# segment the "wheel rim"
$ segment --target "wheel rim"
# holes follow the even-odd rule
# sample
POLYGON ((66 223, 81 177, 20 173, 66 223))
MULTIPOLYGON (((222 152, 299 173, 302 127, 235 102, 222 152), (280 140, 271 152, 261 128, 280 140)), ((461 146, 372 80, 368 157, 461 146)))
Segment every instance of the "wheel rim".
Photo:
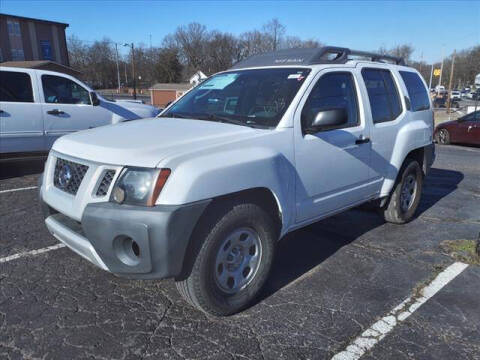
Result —
POLYGON ((400 202, 401 208, 403 212, 407 212, 412 206, 415 199, 416 194, 417 190, 417 183, 416 178, 413 174, 409 174, 405 179, 403 183, 401 192, 400 197, 400 202))
POLYGON ((254 278, 258 270, 262 254, 262 248, 259 236, 257 232, 250 228, 241 228, 234 231, 229 235, 225 239, 218 250, 215 263, 214 276, 216 282, 220 289, 229 294, 235 294, 247 286, 254 278))
POLYGON ((444 144, 446 143, 447 135, 446 131, 442 129, 439 134, 439 137, 440 143, 444 144))

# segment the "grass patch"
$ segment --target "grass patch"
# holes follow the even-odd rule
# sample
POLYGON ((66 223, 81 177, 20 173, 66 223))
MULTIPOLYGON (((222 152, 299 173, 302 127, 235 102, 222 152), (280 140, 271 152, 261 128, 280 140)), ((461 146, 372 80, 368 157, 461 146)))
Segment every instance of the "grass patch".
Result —
POLYGON ((460 240, 447 240, 442 242, 440 246, 448 255, 452 256, 455 260, 470 264, 480 265, 480 257, 477 253, 477 240, 466 240, 462 239, 460 240))

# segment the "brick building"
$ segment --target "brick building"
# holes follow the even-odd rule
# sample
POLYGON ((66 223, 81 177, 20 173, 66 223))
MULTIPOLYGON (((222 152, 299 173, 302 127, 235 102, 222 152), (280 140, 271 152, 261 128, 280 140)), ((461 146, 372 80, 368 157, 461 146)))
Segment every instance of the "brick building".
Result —
POLYGON ((44 20, 23 17, 14 15, 0 14, 0 62, 15 61, 48 60, 53 61, 66 66, 69 66, 65 29, 69 26, 68 24, 44 20))
POLYGON ((151 97, 151 104, 157 107, 163 108, 170 102, 175 100, 182 95, 187 91, 192 88, 193 85, 186 83, 159 83, 154 85, 149 89, 151 97))

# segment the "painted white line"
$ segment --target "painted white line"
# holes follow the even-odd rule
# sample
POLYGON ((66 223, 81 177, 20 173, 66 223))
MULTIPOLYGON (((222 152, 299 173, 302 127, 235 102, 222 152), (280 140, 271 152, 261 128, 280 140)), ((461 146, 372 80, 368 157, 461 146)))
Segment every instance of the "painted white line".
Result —
POLYGON ((65 245, 61 243, 55 245, 35 250, 20 253, 9 256, 2 258, 0 258, 0 263, 4 263, 21 258, 26 257, 39 255, 47 252, 59 249, 65 247, 65 245))
POLYGON ((14 189, 2 190, 0 190, 0 194, 5 193, 20 191, 27 190, 37 189, 39 187, 37 186, 33 186, 29 187, 19 188, 14 189))
POLYGON ((466 269, 468 265, 460 262, 456 262, 445 269, 428 285, 422 289, 420 295, 413 294, 392 310, 384 317, 375 323, 368 329, 350 343, 345 350, 333 356, 331 360, 357 360, 362 357, 365 353, 371 349, 379 342, 400 323, 406 319, 446 285, 466 269))

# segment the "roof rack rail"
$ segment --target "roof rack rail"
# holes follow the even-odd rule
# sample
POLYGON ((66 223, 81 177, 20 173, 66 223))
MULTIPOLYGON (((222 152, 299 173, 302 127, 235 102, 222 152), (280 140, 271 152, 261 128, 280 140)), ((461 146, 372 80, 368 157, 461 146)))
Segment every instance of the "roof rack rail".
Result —
POLYGON ((254 55, 236 63, 232 67, 232 69, 246 68, 249 67, 272 66, 299 65, 330 64, 343 64, 352 59, 351 56, 356 56, 368 59, 375 62, 383 62, 388 61, 398 65, 405 65, 403 58, 361 51, 353 50, 341 47, 326 46, 321 48, 310 48, 288 49, 254 55))

